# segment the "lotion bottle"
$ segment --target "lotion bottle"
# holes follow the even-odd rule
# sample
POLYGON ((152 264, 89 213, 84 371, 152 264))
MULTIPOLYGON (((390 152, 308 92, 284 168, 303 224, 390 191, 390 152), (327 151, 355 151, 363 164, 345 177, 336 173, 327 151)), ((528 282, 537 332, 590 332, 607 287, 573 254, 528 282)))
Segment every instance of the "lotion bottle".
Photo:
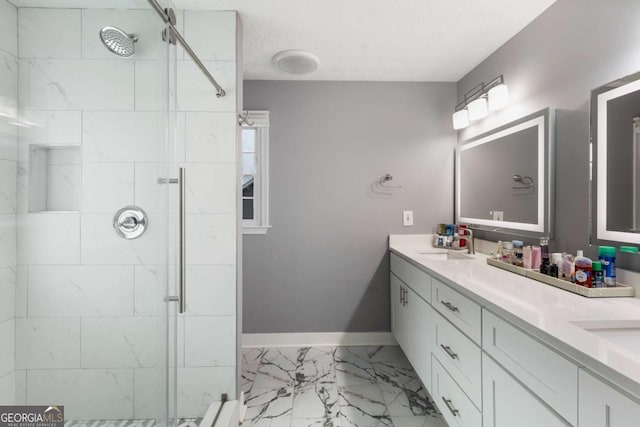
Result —
POLYGON ((593 279, 592 276, 592 259, 585 257, 582 250, 578 250, 577 255, 575 259, 575 283, 582 286, 586 287, 591 288, 593 279))
POLYGON ((523 267, 526 269, 531 269, 532 267, 532 247, 530 246, 525 246, 523 249, 523 267))

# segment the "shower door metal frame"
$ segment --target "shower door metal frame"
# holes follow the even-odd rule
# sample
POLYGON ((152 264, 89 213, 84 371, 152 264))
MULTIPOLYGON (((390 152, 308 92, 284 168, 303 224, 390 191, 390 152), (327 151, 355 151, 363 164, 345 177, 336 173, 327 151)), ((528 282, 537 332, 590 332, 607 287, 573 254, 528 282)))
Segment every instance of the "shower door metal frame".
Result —
POLYGON ((219 98, 226 95, 225 90, 221 87, 202 62, 175 26, 175 14, 172 9, 164 9, 158 4, 157 0, 147 0, 153 8, 169 27, 170 36, 169 37, 170 43, 175 44, 172 37, 175 37, 187 53, 193 60, 198 67, 217 90, 216 96, 219 98))

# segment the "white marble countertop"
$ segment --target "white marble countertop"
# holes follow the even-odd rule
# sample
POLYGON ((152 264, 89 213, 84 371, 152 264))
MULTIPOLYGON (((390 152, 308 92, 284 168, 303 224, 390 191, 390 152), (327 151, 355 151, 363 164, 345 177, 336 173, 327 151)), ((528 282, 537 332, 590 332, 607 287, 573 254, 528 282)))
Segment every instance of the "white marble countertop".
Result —
POLYGON ((491 266, 486 263, 487 255, 477 253, 472 260, 434 260, 421 253, 443 251, 431 246, 431 235, 391 235, 389 243, 390 250, 466 295, 500 316, 520 327, 566 355, 580 366, 585 367, 623 388, 640 398, 640 298, 586 298, 491 266), (578 326, 636 327, 635 331, 624 331, 616 337, 604 339, 578 326))

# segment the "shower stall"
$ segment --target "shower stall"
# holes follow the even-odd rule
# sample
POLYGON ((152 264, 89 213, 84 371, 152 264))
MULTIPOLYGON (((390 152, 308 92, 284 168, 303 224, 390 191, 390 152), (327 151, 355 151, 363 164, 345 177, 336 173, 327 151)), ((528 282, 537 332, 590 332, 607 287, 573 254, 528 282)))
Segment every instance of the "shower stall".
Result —
POLYGON ((239 22, 234 12, 176 11, 170 0, 101 1, 0 0, 0 355, 0 405, 63 405, 66 426, 171 426, 186 422, 197 423, 217 401, 237 399, 237 300, 238 230, 237 113, 241 108, 237 61, 239 22))

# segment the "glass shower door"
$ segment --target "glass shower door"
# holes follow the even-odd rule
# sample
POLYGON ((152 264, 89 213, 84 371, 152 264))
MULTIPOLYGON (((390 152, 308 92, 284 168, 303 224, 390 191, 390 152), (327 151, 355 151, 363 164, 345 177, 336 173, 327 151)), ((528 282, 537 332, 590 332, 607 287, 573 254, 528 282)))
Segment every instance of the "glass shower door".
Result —
POLYGON ((175 423, 175 304, 167 301, 175 292, 169 280, 175 270, 175 202, 169 195, 177 191, 170 178, 176 178, 172 154, 174 115, 170 59, 175 61, 175 47, 162 40, 165 25, 153 9, 107 9, 19 8, 0 0, 0 21, 18 21, 14 44, 0 47, 0 56, 8 66, 0 80, 0 172, 3 181, 0 190, 0 340, 0 405, 63 405, 66 425, 121 425, 165 425, 175 423))

